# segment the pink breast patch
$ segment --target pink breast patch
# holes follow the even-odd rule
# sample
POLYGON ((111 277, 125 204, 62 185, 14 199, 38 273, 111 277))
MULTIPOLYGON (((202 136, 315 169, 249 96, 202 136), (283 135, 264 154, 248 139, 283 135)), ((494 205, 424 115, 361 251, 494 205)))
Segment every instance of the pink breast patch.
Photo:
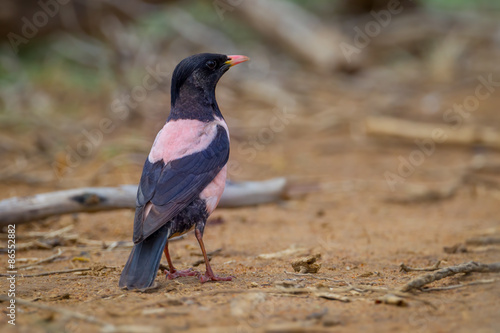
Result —
POLYGON ((184 119, 172 121, 167 122, 157 135, 148 157, 149 162, 154 163, 162 159, 166 165, 169 161, 175 160, 194 153, 199 152, 207 148, 214 138, 217 132, 217 126, 218 122, 213 122, 207 123, 196 120, 184 119))

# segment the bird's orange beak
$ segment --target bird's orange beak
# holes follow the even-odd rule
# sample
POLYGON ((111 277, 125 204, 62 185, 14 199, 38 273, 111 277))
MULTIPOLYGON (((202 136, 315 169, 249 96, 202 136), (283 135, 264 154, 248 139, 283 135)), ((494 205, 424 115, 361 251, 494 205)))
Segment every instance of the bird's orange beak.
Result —
POLYGON ((228 60, 224 63, 227 64, 231 67, 233 66, 249 60, 249 58, 245 56, 241 55, 229 55, 227 56, 229 60, 228 60))

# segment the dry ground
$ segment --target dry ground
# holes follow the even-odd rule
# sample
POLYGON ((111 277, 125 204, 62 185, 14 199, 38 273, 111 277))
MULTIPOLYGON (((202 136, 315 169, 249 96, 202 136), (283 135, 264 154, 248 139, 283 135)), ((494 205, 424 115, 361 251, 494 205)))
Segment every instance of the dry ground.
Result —
MULTIPOLYGON (((434 292, 416 292, 405 307, 375 303, 384 293, 352 291, 340 292, 349 302, 319 298, 312 293, 292 294, 276 291, 276 282, 287 281, 311 289, 346 286, 398 288, 422 272, 399 272, 399 263, 422 267, 443 259, 443 266, 454 265, 474 260, 485 263, 500 261, 499 246, 467 246, 467 252, 448 254, 443 249, 476 236, 499 236, 500 193, 497 188, 480 184, 464 185, 452 198, 409 204, 390 203, 384 199, 397 195, 389 191, 383 175, 385 171, 397 172, 398 156, 408 157, 416 145, 402 140, 381 140, 364 136, 358 125, 363 116, 393 110, 403 116, 412 110, 413 118, 427 117, 431 121, 440 122, 443 109, 474 91, 474 83, 445 98, 436 115, 419 114, 423 93, 404 95, 393 83, 392 88, 374 85, 356 88, 356 82, 343 92, 333 83, 322 83, 309 91, 316 91, 314 97, 300 92, 291 92, 299 97, 296 116, 252 157, 241 147, 268 125, 275 105, 253 105, 250 98, 239 105, 233 100, 224 98, 225 87, 219 91, 222 110, 242 110, 237 115, 226 112, 229 125, 233 129, 232 158, 242 166, 232 174, 234 179, 262 179, 281 175, 288 176, 295 187, 290 200, 255 207, 216 210, 206 230, 205 241, 209 251, 221 249, 211 262, 216 273, 236 277, 230 282, 200 284, 194 277, 167 281, 162 274, 158 275, 159 288, 149 293, 128 292, 118 289, 118 279, 130 249, 121 247, 110 250, 98 245, 84 245, 68 241, 57 247, 64 251, 58 260, 26 270, 26 274, 106 265, 106 269, 80 273, 18 278, 16 296, 23 299, 96 317, 106 323, 140 331, 189 332, 310 332, 337 331, 348 332, 369 331, 498 332, 500 328, 500 286, 498 274, 459 275, 433 283, 434 287, 460 284, 481 279, 497 279, 492 283, 434 292), (291 276, 290 260, 311 253, 320 253, 322 268, 313 276, 291 276), (274 259, 258 259, 259 254, 274 253, 291 248, 299 249, 293 253, 274 259)), ((106 242, 130 239, 134 212, 124 211, 68 216, 17 227, 18 245, 34 239, 22 237, 32 231, 51 231, 72 225, 68 234, 77 234, 79 238, 106 242)), ((438 145, 435 150, 406 182, 439 188, 455 180, 463 166, 478 158, 499 161, 500 155, 497 151, 483 148, 438 145)), ((2 314, 0 322, 2 332, 99 332, 101 326, 32 307, 18 306, 16 329, 6 324, 6 316, 2 314)), ((110 172, 100 169, 103 159, 95 159, 79 169, 85 176, 104 171, 92 185, 105 185, 137 182, 141 168, 140 163, 124 163, 110 172)), ((189 267, 201 257, 195 238, 192 234, 171 244, 174 262, 180 268, 189 267)), ((54 190, 52 185, 31 186, 17 183, 0 185, 1 198, 54 190)), ((498 94, 485 102, 469 121, 479 124, 493 124, 497 118, 495 107, 500 101, 498 94)), ((17 252, 17 258, 45 258, 57 253, 57 249, 33 248, 17 252)), ((6 280, 2 277, 0 288, 2 295, 6 289, 6 280)), ((145 143, 154 136, 156 124, 146 137, 145 143)), ((86 185, 85 179, 80 179, 78 185, 86 185)))

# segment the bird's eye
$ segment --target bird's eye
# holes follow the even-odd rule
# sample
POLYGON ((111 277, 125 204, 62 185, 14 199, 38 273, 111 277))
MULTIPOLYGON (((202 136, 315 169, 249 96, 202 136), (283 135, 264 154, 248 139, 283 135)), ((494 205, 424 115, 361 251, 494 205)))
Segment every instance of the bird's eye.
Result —
POLYGON ((206 65, 208 68, 213 70, 216 66, 216 62, 214 60, 210 60, 206 62, 206 65))

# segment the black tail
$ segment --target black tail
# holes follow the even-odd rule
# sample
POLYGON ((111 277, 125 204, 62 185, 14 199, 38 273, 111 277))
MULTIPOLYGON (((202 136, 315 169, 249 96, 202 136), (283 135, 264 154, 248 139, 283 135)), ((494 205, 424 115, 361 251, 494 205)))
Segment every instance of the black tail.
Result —
POLYGON ((166 224, 151 235, 139 243, 135 244, 120 277, 119 285, 121 288, 134 289, 145 289, 152 286, 158 271, 163 251, 169 236, 169 229, 166 224))

